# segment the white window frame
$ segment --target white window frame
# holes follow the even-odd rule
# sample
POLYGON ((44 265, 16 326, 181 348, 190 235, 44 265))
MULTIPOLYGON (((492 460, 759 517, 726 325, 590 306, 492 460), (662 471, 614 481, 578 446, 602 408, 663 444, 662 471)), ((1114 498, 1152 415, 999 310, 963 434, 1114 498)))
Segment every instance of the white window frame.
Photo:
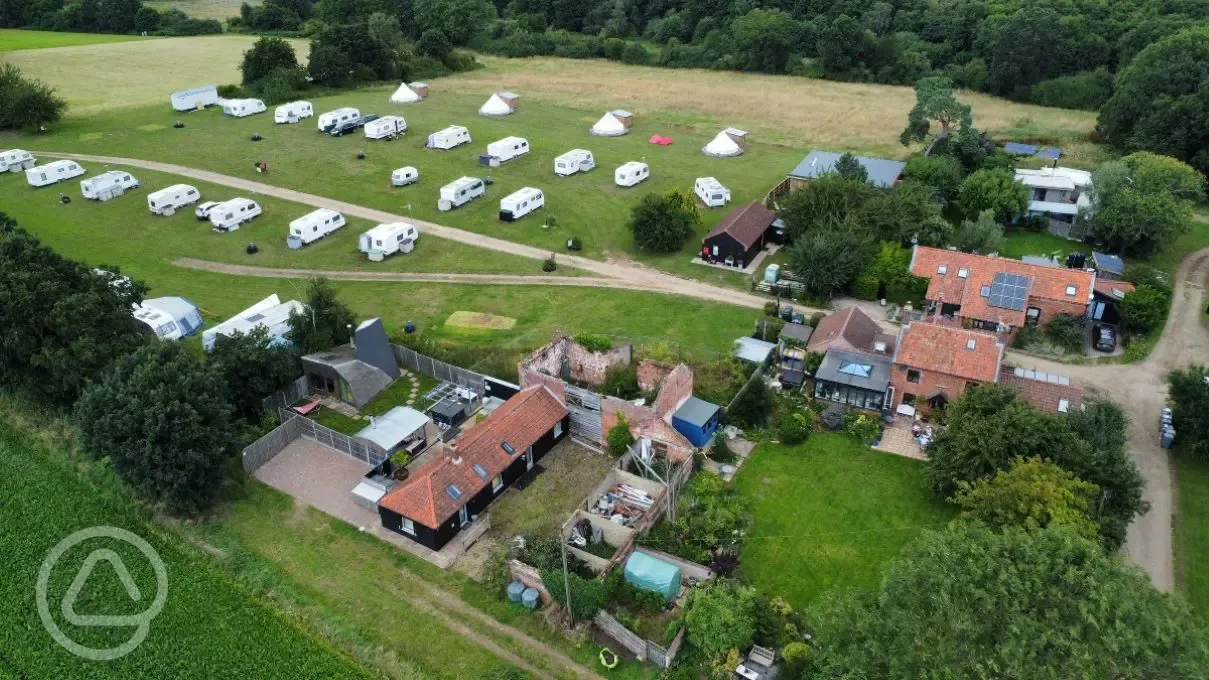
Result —
POLYGON ((563 422, 559 421, 555 423, 553 430, 553 435, 556 439, 561 436, 563 431, 562 427, 562 423, 563 422))
POLYGON ((414 536, 416 535, 414 521, 402 516, 400 525, 401 531, 409 535, 414 536))
POLYGON ((493 494, 498 493, 504 488, 504 483, 502 479, 502 474, 495 476, 492 480, 492 486, 493 494))

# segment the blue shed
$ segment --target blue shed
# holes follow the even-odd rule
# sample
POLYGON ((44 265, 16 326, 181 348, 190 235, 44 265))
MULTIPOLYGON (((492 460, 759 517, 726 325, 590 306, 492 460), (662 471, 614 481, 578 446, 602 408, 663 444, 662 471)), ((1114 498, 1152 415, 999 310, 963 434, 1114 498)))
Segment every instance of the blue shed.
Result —
POLYGON ((720 426, 720 416, 721 410, 719 406, 691 396, 674 412, 672 419, 672 424, 675 429, 693 444, 698 447, 706 446, 720 426))

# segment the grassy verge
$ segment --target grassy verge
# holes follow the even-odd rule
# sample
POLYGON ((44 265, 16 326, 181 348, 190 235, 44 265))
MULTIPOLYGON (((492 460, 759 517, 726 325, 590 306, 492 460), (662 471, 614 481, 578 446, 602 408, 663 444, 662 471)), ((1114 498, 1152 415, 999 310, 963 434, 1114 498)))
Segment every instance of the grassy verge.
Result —
POLYGON ((124 35, 39 31, 16 29, 0 29, 0 53, 13 51, 115 43, 150 40, 136 35, 124 35))
POLYGON ((870 450, 842 434, 816 433, 804 444, 794 447, 768 444, 760 445, 741 469, 735 482, 740 493, 753 503, 753 528, 741 554, 742 572, 764 593, 783 596, 796 608, 803 607, 831 588, 873 588, 879 583, 886 563, 923 529, 942 527, 955 515, 953 509, 927 495, 922 484, 920 462, 870 450))
POLYGON ((1209 462, 1196 459, 1184 452, 1178 451, 1171 457, 1176 469, 1177 499, 1174 534, 1175 572, 1177 590, 1189 601, 1195 613, 1209 623, 1209 462))

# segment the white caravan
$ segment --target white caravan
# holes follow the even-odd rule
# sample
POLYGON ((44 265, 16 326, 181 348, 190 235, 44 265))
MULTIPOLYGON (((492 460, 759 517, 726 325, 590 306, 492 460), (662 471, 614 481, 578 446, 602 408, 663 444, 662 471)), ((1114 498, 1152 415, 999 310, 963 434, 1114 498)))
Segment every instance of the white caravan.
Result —
POLYGON ((207 214, 209 220, 215 231, 226 232, 238 230, 242 224, 262 214, 262 208, 258 203, 248 198, 238 197, 218 204, 211 207, 207 214))
POLYGON ((399 116, 387 115, 366 123, 364 127, 364 137, 371 140, 379 140, 383 139, 392 140, 396 137, 404 134, 407 128, 406 122, 404 118, 399 116))
POLYGON ((401 187, 418 182, 420 176, 417 168, 410 166, 406 166, 395 170, 391 173, 391 185, 397 187, 401 187))
POLYGON ((292 313, 303 313, 307 307, 301 302, 293 300, 283 304, 275 293, 239 313, 230 319, 203 331, 202 336, 203 350, 212 351, 219 336, 228 337, 249 333, 259 327, 264 327, 275 342, 284 341, 289 328, 289 318, 292 313))
POLYGON ((618 186, 627 187, 634 186, 649 178, 649 167, 646 163, 634 161, 630 161, 615 169, 615 182, 618 186))
POLYGON ((287 103, 276 107, 274 114, 274 122, 277 124, 292 124, 300 122, 303 119, 313 117, 313 108, 311 102, 299 100, 287 103))
POLYGON ((582 149, 574 149, 556 157, 554 164, 554 171, 556 175, 562 176, 566 176, 581 172, 591 171, 595 166, 594 157, 590 151, 582 149))
POLYGON ((731 200, 731 194, 729 189, 725 187, 714 177, 698 177, 694 184, 694 192, 699 199, 708 207, 721 207, 731 200))
POLYGON ((351 121, 360 117, 360 112, 357 108, 346 107, 319 114, 317 122, 317 129, 319 132, 328 133, 339 124, 351 121))
POLYGON ((201 194, 195 187, 184 184, 177 184, 148 194, 148 207, 153 214, 169 216, 174 214, 176 210, 196 202, 201 198, 201 194))
POLYGON ((223 109, 224 115, 240 118, 262 113, 267 110, 265 103, 261 100, 257 99, 230 99, 223 102, 223 109))
POLYGON ((326 236, 345 226, 346 220, 342 214, 334 210, 320 208, 290 222, 287 244, 291 249, 297 249, 302 247, 326 236))
POLYGON ((544 195, 541 190, 530 187, 525 187, 503 198, 500 202, 499 219, 506 222, 512 222, 544 206, 544 195))
POLYGON ((457 125, 453 125, 429 135, 426 144, 426 148, 445 150, 451 149, 463 144, 471 143, 471 136, 467 128, 457 125))
POLYGON ((140 187, 140 182, 129 173, 122 171, 109 171, 80 182, 82 194, 86 199, 105 201, 122 195, 126 190, 140 187))
POLYGON ((485 194, 485 183, 480 178, 462 177, 440 188, 438 207, 441 211, 447 211, 459 207, 472 200, 485 194))
POLYGON ((505 162, 529 152, 529 144, 526 139, 514 136, 510 136, 488 144, 487 147, 487 155, 492 158, 497 159, 501 162, 505 162))
POLYGON ((34 167, 37 161, 29 151, 18 149, 12 149, 0 153, 0 172, 6 172, 17 173, 34 167))
POLYGON ((381 261, 384 257, 397 253, 409 253, 413 251, 417 241, 419 233, 415 226, 404 223, 389 223, 377 225, 361 235, 359 242, 359 251, 365 254, 373 261, 381 261))
POLYGON ((40 166, 36 166, 25 171, 28 183, 35 187, 47 186, 85 174, 85 170, 77 162, 69 160, 58 160, 40 166))
POLYGON ((171 94, 171 104, 173 109, 180 112, 198 110, 208 106, 218 105, 221 101, 215 85, 205 85, 189 89, 175 92, 171 94))

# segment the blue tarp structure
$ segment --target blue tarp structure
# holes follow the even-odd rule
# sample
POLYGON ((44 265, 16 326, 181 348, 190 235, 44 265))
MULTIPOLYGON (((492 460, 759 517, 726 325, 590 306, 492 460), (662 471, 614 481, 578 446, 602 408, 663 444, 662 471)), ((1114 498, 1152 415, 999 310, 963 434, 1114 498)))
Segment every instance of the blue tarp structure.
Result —
POLYGON ((635 551, 630 556, 626 562, 624 569, 624 580, 641 589, 661 593, 668 602, 674 599, 679 590, 681 579, 681 572, 678 566, 665 562, 643 552, 635 551))
POLYGON ((1044 147, 1037 152, 1037 156, 1053 160, 1058 160, 1061 155, 1060 149, 1052 147, 1044 147))
POLYGON ((1012 154, 1029 156, 1037 154, 1038 149, 1036 146, 1027 144, 1012 142, 1006 142, 1003 147, 1005 152, 1012 154))

